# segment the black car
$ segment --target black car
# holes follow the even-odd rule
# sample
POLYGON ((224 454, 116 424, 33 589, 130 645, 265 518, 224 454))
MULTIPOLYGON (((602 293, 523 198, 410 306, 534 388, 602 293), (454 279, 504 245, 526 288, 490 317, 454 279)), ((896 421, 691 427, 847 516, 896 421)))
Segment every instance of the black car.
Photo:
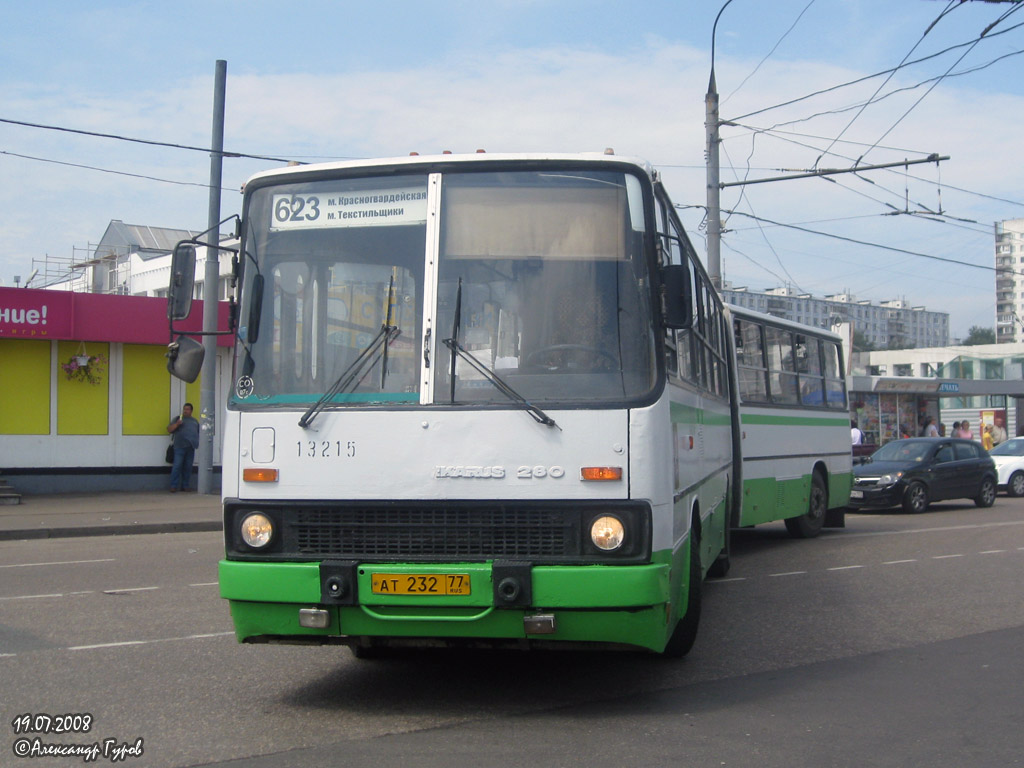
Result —
POLYGON ((994 461, 980 444, 971 440, 942 438, 912 438, 889 442, 873 453, 868 462, 853 468, 854 480, 849 504, 852 509, 877 508, 901 506, 908 512, 924 512, 933 500, 972 498, 978 507, 991 507, 996 497, 997 472, 994 461))

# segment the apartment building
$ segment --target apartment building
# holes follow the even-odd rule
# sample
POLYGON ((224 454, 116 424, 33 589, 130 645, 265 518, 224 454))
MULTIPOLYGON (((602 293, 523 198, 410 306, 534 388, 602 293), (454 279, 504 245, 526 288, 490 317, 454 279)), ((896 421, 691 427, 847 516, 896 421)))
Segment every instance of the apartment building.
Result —
POLYGON ((727 282, 722 289, 723 298, 727 302, 798 322, 828 329, 837 323, 851 323, 854 330, 860 332, 878 348, 914 348, 946 346, 949 342, 949 313, 931 311, 919 306, 913 306, 903 298, 874 303, 866 300, 857 300, 851 293, 841 293, 820 297, 798 292, 788 286, 756 291, 743 287, 736 287, 727 282))
POLYGON ((995 262, 996 272, 995 281, 996 343, 1008 343, 1024 341, 1024 268, 1024 219, 1014 219, 995 223, 995 262))

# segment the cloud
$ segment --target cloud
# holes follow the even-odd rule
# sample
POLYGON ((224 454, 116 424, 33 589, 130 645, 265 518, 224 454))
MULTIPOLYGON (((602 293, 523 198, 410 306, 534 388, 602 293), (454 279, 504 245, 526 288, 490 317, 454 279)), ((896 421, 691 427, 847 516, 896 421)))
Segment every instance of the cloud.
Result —
MULTIPOLYGON (((666 185, 678 204, 704 205, 704 93, 708 79, 706 51, 650 35, 629 49, 610 52, 582 46, 497 46, 485 51, 458 50, 406 66, 366 67, 343 72, 297 71, 259 74, 253 66, 228 76, 225 147, 231 151, 298 159, 389 156, 442 151, 614 151, 644 157, 663 168, 666 185)), ((921 252, 992 264, 991 221, 1024 215, 1020 208, 942 188, 942 206, 952 214, 982 222, 970 229, 883 214, 906 205, 905 197, 938 210, 937 181, 1012 199, 1024 197, 1012 168, 1020 164, 1021 151, 1016 129, 1024 120, 1024 97, 977 91, 966 78, 948 81, 934 91, 866 156, 865 162, 886 162, 933 151, 953 157, 938 170, 924 165, 911 172, 929 181, 920 183, 895 172, 731 188, 723 193, 723 205, 784 223, 830 220, 810 227, 921 252)), ((110 219, 172 227, 205 228, 207 191, 0 156, 0 200, 10 224, 0 251, 0 277, 30 271, 26 258, 64 252, 100 237, 110 219)), ((724 252, 727 274, 754 287, 775 284, 771 276, 728 249, 735 248, 784 278, 780 262, 811 291, 833 292, 847 288, 874 300, 905 294, 913 303, 958 312, 952 326, 992 323, 992 276, 772 227, 761 231, 733 216, 724 252), (955 284, 967 291, 968 301, 945 301, 955 284)), ((0 89, 6 113, 21 119, 201 146, 209 143, 212 79, 208 74, 116 92, 5 82, 0 89)), ((0 125, 0 147, 10 151, 181 181, 205 183, 210 169, 208 155, 0 125)), ((830 137, 842 131, 854 113, 844 111, 778 129, 791 140, 724 127, 723 181, 779 173, 774 169, 811 167, 830 137)), ((727 102, 723 116, 738 115, 861 76, 865 73, 821 61, 770 60, 727 102)), ((855 158, 881 137, 924 91, 900 93, 869 108, 850 128, 833 151, 855 158)), ((845 107, 871 96, 877 81, 740 121, 759 127, 845 107)), ((727 95, 758 63, 720 55, 717 68, 719 87, 727 95)), ((234 190, 252 172, 274 166, 268 161, 226 159, 223 185, 234 190)), ((691 210, 683 215, 699 247, 702 212, 691 210)), ((895 78, 889 87, 911 86, 924 77, 915 74, 895 78)), ((238 208, 238 195, 225 196, 225 214, 238 208)), ((841 165, 842 158, 824 157, 820 165, 841 165)))

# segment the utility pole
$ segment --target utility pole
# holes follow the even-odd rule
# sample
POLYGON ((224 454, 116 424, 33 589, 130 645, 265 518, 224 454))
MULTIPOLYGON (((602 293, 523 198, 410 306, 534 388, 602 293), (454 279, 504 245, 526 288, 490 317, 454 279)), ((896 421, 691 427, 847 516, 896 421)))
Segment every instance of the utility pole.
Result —
MULTIPOLYGON (((216 394, 216 347, 218 319, 219 249, 207 245, 205 264, 203 302, 204 359, 201 372, 201 398, 198 493, 213 494, 213 458, 218 404, 216 394)), ((226 78, 227 63, 223 60, 216 60, 208 217, 209 229, 208 242, 219 246, 220 232, 219 227, 220 219, 226 78)))
POLYGON ((711 68, 708 90, 705 101, 705 113, 707 178, 706 187, 707 211, 707 266, 709 277, 715 289, 720 292, 722 287, 721 252, 720 174, 719 155, 719 101, 715 73, 715 48, 717 25, 723 13, 733 0, 726 0, 716 16, 713 24, 711 40, 711 68))
POLYGON ((722 287, 721 260, 720 168, 719 163, 719 103, 713 63, 705 101, 706 113, 705 125, 706 133, 706 148, 707 178, 706 184, 707 212, 707 266, 709 277, 715 289, 720 292, 722 287))

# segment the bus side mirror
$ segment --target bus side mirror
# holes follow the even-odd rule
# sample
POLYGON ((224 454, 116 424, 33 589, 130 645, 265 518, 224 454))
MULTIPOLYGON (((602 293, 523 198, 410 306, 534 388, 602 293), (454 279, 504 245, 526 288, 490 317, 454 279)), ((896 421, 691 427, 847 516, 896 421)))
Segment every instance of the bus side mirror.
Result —
POLYGON ((204 348, 201 343, 187 336, 179 335, 175 341, 168 345, 168 351, 165 355, 168 359, 167 370, 174 376, 189 383, 194 382, 200 374, 204 358, 204 348))
POLYGON ((193 244, 186 242, 177 243, 172 256, 171 274, 168 292, 168 319, 173 320, 182 320, 189 317, 193 295, 196 259, 196 249, 193 244))
POLYGON ((662 268, 661 273, 661 293, 663 321, 666 328, 683 330, 692 326, 692 293, 690 289, 690 276, 689 269, 684 265, 669 265, 662 268))

